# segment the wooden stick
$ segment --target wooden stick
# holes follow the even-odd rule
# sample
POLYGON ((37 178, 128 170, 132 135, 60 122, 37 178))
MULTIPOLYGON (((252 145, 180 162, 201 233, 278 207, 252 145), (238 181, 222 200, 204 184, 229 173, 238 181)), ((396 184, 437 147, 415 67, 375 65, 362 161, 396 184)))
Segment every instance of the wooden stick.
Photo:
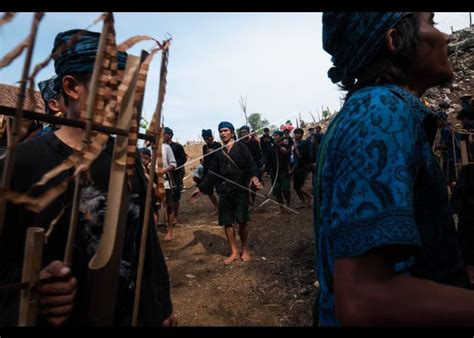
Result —
MULTIPOLYGON (((35 13, 30 34, 31 40, 27 52, 23 68, 22 77, 20 83, 20 89, 18 95, 18 100, 16 110, 15 118, 13 122, 12 135, 12 142, 6 150, 6 156, 1 185, 1 188, 9 189, 10 183, 13 172, 13 167, 15 156, 16 145, 18 141, 18 137, 20 130, 21 119, 23 116, 23 108, 25 97, 26 87, 29 70, 31 65, 33 52, 37 34, 39 23, 44 14, 41 12, 39 13, 35 13)), ((4 225, 7 200, 5 199, 0 199, 0 237, 2 236, 4 225)))
MULTIPOLYGON (((86 122, 79 120, 62 117, 53 116, 35 112, 34 111, 24 110, 23 113, 23 117, 28 119, 35 120, 41 122, 45 122, 57 125, 61 125, 74 127, 82 129, 86 129, 86 122)), ((107 126, 99 124, 93 122, 91 128, 92 130, 113 135, 127 136, 129 131, 120 128, 107 126)), ((10 107, 0 106, 0 115, 15 116, 15 109, 10 107)), ((154 141, 154 136, 141 133, 138 133, 138 139, 150 141, 154 141)))
MULTIPOLYGON (((89 263, 88 290, 88 311, 86 315, 86 325, 101 326, 112 326, 114 314, 119 277, 119 272, 126 227, 127 226, 128 200, 126 166, 128 136, 117 136, 114 146, 107 197, 107 206, 101 239, 96 252, 89 263)), ((119 128, 130 129, 134 106, 134 98, 139 72, 139 58, 134 56, 127 56, 127 67, 124 80, 130 75, 131 79, 122 99, 121 110, 117 124, 119 128)))
POLYGON ((28 287, 21 290, 19 309, 19 315, 18 326, 35 326, 39 303, 38 285, 39 279, 39 274, 41 269, 44 237, 44 229, 39 227, 30 227, 27 231, 23 263, 22 282, 24 283, 28 283, 28 287))
POLYGON ((135 287, 135 293, 132 317, 132 326, 138 326, 138 320, 141 295, 141 289, 146 248, 147 237, 151 210, 153 187, 156 168, 157 156, 157 147, 161 148, 160 139, 160 127, 162 107, 163 105, 166 88, 166 77, 168 53, 168 47, 165 47, 162 52, 162 60, 160 70, 160 81, 158 99, 156 111, 154 115, 155 121, 154 127, 155 141, 152 146, 153 148, 151 162, 151 168, 147 188, 145 204, 145 211, 141 237, 138 268, 137 273, 137 279, 135 287))
MULTIPOLYGON (((98 49, 96 56, 94 68, 90 84, 88 101, 86 119, 86 126, 83 138, 83 145, 85 146, 90 143, 93 118, 93 114, 95 106, 97 87, 105 49, 106 48, 107 38, 109 31, 110 24, 106 18, 105 18, 102 32, 100 37, 98 49)), ((81 185, 83 177, 83 173, 76 176, 74 194, 67 243, 65 251, 64 262, 65 264, 70 266, 72 262, 73 249, 77 227, 79 212, 81 189, 81 185)), ((107 16, 110 17, 112 13, 108 13, 107 16)))

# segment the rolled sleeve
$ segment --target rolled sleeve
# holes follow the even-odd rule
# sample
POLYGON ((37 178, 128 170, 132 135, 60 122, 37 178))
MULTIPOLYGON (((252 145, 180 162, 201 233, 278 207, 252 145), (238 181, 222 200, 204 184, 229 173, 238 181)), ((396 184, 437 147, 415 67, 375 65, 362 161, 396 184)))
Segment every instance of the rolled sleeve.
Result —
POLYGON ((354 114, 348 114, 348 119, 344 122, 347 128, 342 128, 336 137, 337 143, 332 161, 335 165, 331 203, 331 226, 330 235, 333 240, 334 258, 339 258, 360 255, 376 247, 396 244, 420 246, 421 241, 414 214, 413 197, 414 184, 420 155, 420 132, 419 124, 409 112, 403 101, 388 90, 383 90, 377 93, 353 99, 354 114))

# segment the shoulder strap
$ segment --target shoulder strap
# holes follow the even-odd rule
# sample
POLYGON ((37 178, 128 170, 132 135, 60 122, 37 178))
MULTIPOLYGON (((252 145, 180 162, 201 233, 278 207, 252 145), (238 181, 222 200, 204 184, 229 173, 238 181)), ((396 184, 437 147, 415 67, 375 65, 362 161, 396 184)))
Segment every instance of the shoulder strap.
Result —
MULTIPOLYGON (((221 151, 224 155, 225 156, 239 169, 240 173, 244 174, 243 173, 243 171, 241 169, 236 163, 224 149, 224 146, 221 150, 221 151)), ((235 144, 234 145, 235 147, 235 144)))

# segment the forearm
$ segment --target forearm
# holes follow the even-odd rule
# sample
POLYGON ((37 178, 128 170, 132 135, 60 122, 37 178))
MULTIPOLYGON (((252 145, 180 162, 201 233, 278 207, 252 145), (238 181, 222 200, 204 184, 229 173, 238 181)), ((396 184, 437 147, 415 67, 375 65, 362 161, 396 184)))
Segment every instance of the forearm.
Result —
POLYGON ((170 165, 164 169, 163 173, 167 173, 172 172, 175 168, 175 166, 174 165, 170 165))
MULTIPOLYGON (((425 326, 467 325, 471 326, 474 321, 474 291, 445 285, 405 275, 396 275, 384 281, 365 282, 354 284, 354 288, 349 292, 344 292, 345 300, 336 300, 336 314, 343 325, 402 325, 409 326, 414 325, 425 326), (347 311, 338 311, 338 306, 344 307, 347 311)), ((336 289, 336 298, 338 293, 336 289)))

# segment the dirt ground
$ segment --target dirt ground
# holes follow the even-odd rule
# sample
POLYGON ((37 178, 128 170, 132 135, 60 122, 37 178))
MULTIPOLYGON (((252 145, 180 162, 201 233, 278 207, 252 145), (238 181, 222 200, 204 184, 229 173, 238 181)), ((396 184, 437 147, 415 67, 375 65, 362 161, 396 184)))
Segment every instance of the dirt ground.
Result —
MULTIPOLYGON (((292 194, 292 207, 300 214, 278 215, 279 206, 269 201, 251 213, 249 242, 252 256, 250 262, 235 261, 229 266, 224 266, 223 261, 230 253, 223 229, 217 223, 217 216, 213 214, 213 207, 207 196, 201 194, 194 205, 188 200, 193 190, 191 178, 187 178, 180 206, 180 211, 172 242, 161 242, 170 273, 172 301, 181 326, 312 326, 312 306, 317 290, 314 286, 316 278, 313 269, 313 247, 312 208, 304 208, 294 192, 292 194)), ((269 179, 264 178, 265 188, 259 193, 266 195, 271 185, 269 179)), ((164 237, 166 230, 165 226, 158 226, 160 240, 164 237)), ((266 200, 262 197, 257 197, 256 207, 266 200)), ((311 180, 308 176, 306 188, 310 188, 311 180)))

